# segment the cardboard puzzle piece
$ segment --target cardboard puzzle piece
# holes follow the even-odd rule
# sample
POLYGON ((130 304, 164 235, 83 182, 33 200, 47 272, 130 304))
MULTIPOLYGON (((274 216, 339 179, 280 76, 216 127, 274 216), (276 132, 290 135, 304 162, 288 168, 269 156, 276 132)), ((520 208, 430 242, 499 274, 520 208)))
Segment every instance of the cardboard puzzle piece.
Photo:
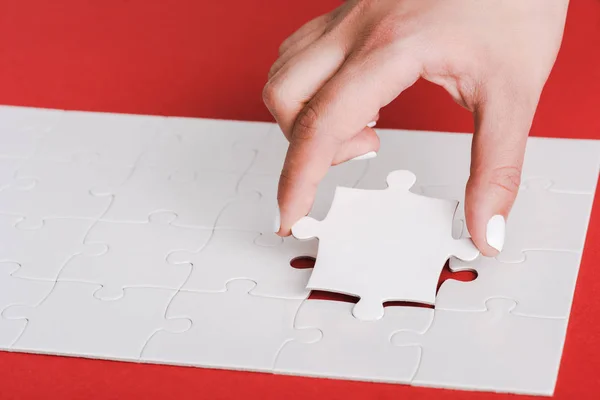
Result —
POLYGON ((171 254, 168 261, 175 264, 184 263, 190 263, 194 266, 190 276, 186 281, 182 289, 192 291, 224 291, 228 282, 237 279, 245 279, 254 281, 258 285, 252 290, 251 295, 287 298, 297 298, 302 299, 308 297, 309 292, 306 288, 311 269, 295 269, 289 264, 294 258, 302 256, 314 257, 316 253, 316 242, 301 242, 289 237, 274 245, 264 246, 255 244, 255 240, 264 237, 254 232, 216 230, 206 246, 193 253, 178 251, 171 254))
MULTIPOLYGON (((503 250, 496 258, 504 262, 519 262, 524 260, 523 250, 543 250, 581 252, 583 248, 590 214, 593 201, 593 195, 582 193, 571 193, 548 190, 545 185, 545 181, 537 179, 525 180, 522 185, 507 221, 505 242, 503 250)), ((460 204, 464 204, 464 186, 424 186, 420 188, 424 195, 444 199, 459 199, 460 204)), ((464 208, 460 206, 454 218, 465 221, 464 208)), ((470 237, 468 228, 464 226, 462 238, 470 237)))
POLYGON ((59 281, 77 281, 101 284, 102 288, 93 294, 100 299, 117 299, 123 296, 125 287, 148 287, 170 289, 179 289, 190 275, 191 265, 172 265, 167 262, 168 255, 172 252, 182 250, 195 250, 204 246, 211 234, 211 230, 207 230, 177 227, 171 224, 177 216, 170 213, 159 213, 150 215, 146 223, 128 223, 100 222, 96 223, 86 238, 86 243, 96 247, 99 243, 109 249, 104 255, 91 257, 83 255, 74 256, 65 266, 59 276, 59 281))
POLYGON ((158 331, 148 342, 142 355, 142 360, 152 362, 181 364, 242 370, 271 371, 278 352, 287 341, 300 337, 307 341, 317 341, 321 333, 316 329, 298 331, 293 328, 294 317, 303 300, 260 297, 249 294, 255 285, 253 281, 236 280, 228 283, 226 292, 179 292, 169 307, 166 317, 175 320, 183 318, 192 320, 192 328, 181 335, 158 331))
POLYGON ((17 262, 21 267, 12 276, 22 278, 52 281, 56 280, 62 268, 72 257, 78 254, 85 254, 89 256, 98 256, 107 251, 106 245, 98 244, 84 247, 84 238, 93 224, 92 220, 70 219, 46 219, 40 229, 27 230, 16 227, 21 218, 16 216, 0 215, 0 261, 17 262))
POLYGON ((388 130, 383 129, 377 131, 380 138, 380 149, 376 158, 369 160, 369 168, 366 174, 355 187, 363 189, 385 189, 385 178, 390 171, 401 170, 411 170, 419 179, 419 185, 466 184, 469 176, 470 164, 471 135, 433 132, 388 130))
POLYGON ((390 341, 393 332, 403 329, 409 329, 424 333, 430 324, 433 317, 433 309, 414 307, 386 307, 384 317, 376 321, 360 321, 352 316, 352 303, 320 300, 308 300, 303 303, 296 317, 294 325, 297 329, 317 328, 322 331, 322 339, 313 343, 305 343, 295 340, 287 342, 278 355, 275 367, 277 373, 389 382, 410 382, 416 371, 421 355, 418 347, 403 347, 393 346, 390 341))
POLYGON ((64 113, 62 110, 39 109, 33 108, 10 106, 0 106, 0 157, 21 158, 26 158, 31 156, 35 151, 41 138, 63 117, 64 113))
POLYGON ((122 299, 115 301, 105 301, 95 298, 93 293, 102 286, 87 283, 73 282, 57 282, 51 293, 36 307, 13 306, 4 310, 3 318, 27 320, 27 325, 22 334, 11 348, 19 351, 129 360, 137 360, 144 346, 153 333, 161 329, 183 332, 190 327, 189 321, 183 319, 170 321, 164 319, 166 308, 176 291, 156 288, 127 288, 122 299))
POLYGON ((130 179, 121 185, 110 188, 96 188, 91 193, 100 198, 114 198, 108 211, 103 215, 102 220, 116 222, 146 222, 150 214, 161 211, 174 212, 177 216, 176 225, 194 227, 213 228, 220 213, 230 200, 235 198, 237 185, 240 178, 239 174, 216 171, 190 171, 173 174, 166 172, 161 167, 151 168, 141 168, 136 168, 130 179))
POLYGON ((573 297, 581 257, 580 253, 544 251, 525 251, 525 261, 518 263, 501 263, 493 258, 481 257, 469 263, 454 259, 450 260, 451 271, 472 270, 477 271, 477 280, 468 283, 452 280, 445 282, 438 291, 436 302, 436 309, 463 311, 486 311, 485 303, 491 297, 503 297, 513 299, 518 304, 512 314, 546 318, 568 318, 573 297))
MULTIPOLYGON (((217 226, 218 228, 250 230, 260 232, 273 232, 273 222, 277 208, 277 194, 279 179, 279 173, 265 175, 248 173, 240 180, 239 191, 247 196, 255 192, 260 195, 253 201, 247 200, 232 202, 220 217, 217 226)), ((321 219, 325 217, 331 205, 337 186, 353 187, 364 173, 367 166, 367 161, 357 162, 359 161, 332 167, 319 185, 313 206, 309 214, 315 218, 321 219)))
POLYGON ((68 218, 97 219, 104 213, 110 204, 111 199, 91 196, 90 189, 97 185, 115 184, 125 181, 131 173, 130 168, 83 159, 76 159, 70 162, 62 162, 34 159, 29 159, 21 165, 11 186, 0 191, 0 212, 23 216, 24 220, 18 224, 21 228, 34 229, 41 227, 45 218, 68 218))
POLYGON ((70 111, 63 113, 63 118, 54 125, 42 139, 35 153, 35 158, 59 161, 70 161, 74 155, 86 157, 96 157, 103 162, 120 166, 133 167, 143 152, 147 149, 152 138, 156 136, 165 118, 157 116, 144 116, 128 114, 117 114, 93 112, 70 111))
POLYGON ((236 148, 240 149, 256 151, 256 157, 248 172, 252 174, 263 175, 279 175, 283 167, 284 162, 289 145, 288 141, 278 125, 276 124, 271 124, 266 135, 258 140, 254 138, 249 139, 245 138, 236 143, 236 148))
POLYGON ((562 139, 530 138, 527 143, 525 157, 522 171, 523 177, 523 182, 534 179, 546 180, 546 187, 553 191, 594 194, 597 183, 600 164, 600 140, 574 140, 562 139))
POLYGON ((9 262, 0 262, 0 348, 9 348, 22 332, 26 324, 26 320, 9 320, 2 317, 3 310, 10 306, 17 305, 27 305, 34 306, 43 300, 50 292, 54 286, 54 282, 25 279, 14 277, 15 273, 20 268, 20 264, 9 262))
POLYGON ((180 170, 190 170, 195 171, 208 170, 228 172, 241 174, 247 170, 253 162, 256 155, 255 146, 238 146, 237 143, 242 140, 249 143, 258 142, 264 138, 272 127, 273 123, 257 122, 248 122, 172 117, 167 117, 161 133, 151 144, 149 149, 142 157, 138 165, 148 167, 159 167, 172 172, 180 170))
POLYGON ((519 261, 524 259, 523 250, 545 250, 583 252, 588 222, 593 202, 593 195, 587 194, 573 194, 549 191, 537 185, 540 181, 528 181, 528 188, 520 190, 507 222, 506 231, 506 239, 503 251, 496 258, 504 262, 519 261))
POLYGON ((4 189, 10 185, 15 179, 18 169, 24 161, 24 159, 14 158, 0 158, 0 191, 4 189))
POLYGON ((445 263, 452 255, 469 262, 480 254, 470 239, 452 239, 453 216, 458 202, 424 197, 408 191, 416 181, 415 175, 408 171, 394 171, 387 176, 388 188, 384 190, 362 190, 341 187, 337 189, 330 212, 322 222, 305 216, 293 226, 292 233, 297 239, 319 238, 319 247, 315 267, 307 287, 314 290, 322 290, 359 296, 360 298, 353 311, 354 316, 363 320, 372 320, 383 317, 383 303, 387 301, 406 301, 429 304, 435 304, 436 285, 445 263))
POLYGON ((511 311, 517 304, 512 300, 497 298, 486 301, 487 312, 477 312, 436 310, 431 327, 423 335, 417 335, 413 332, 398 332, 391 338, 394 345, 413 345, 421 347, 422 354, 418 370, 412 382, 413 385, 530 394, 551 395, 554 389, 567 325, 567 319, 534 318, 513 315, 511 311))

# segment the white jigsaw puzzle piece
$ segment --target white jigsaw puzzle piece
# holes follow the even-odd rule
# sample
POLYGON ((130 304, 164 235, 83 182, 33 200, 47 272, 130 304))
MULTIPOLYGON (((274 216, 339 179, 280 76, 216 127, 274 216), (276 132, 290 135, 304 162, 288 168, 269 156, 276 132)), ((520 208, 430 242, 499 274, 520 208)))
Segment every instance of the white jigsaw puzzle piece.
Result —
POLYGON ((600 140, 584 140, 537 138, 528 138, 524 162, 522 170, 523 181, 539 178, 547 180, 553 191, 594 194, 597 183, 600 166, 600 140))
POLYGON ((217 230, 206 246, 193 253, 185 252, 175 252, 169 257, 168 261, 175 264, 184 263, 190 263, 194 266, 192 272, 182 289, 192 291, 224 291, 228 282, 237 279, 247 279, 258 283, 256 287, 250 294, 263 296, 301 299, 308 297, 309 293, 306 287, 311 271, 310 269, 295 269, 289 264, 293 259, 302 256, 314 257, 316 253, 316 242, 300 242, 287 237, 278 245, 265 247, 255 244, 255 239, 263 237, 254 232, 217 230))
POLYGON ((59 277, 59 281, 79 281, 100 284, 104 287, 95 293, 96 298, 114 300, 123 296, 125 287, 148 287, 170 289, 179 289, 190 275, 191 265, 172 265, 167 262, 167 258, 172 251, 187 250, 191 251, 203 246, 208 240, 211 234, 211 230, 206 230, 178 227, 171 225, 177 216, 170 213, 158 213, 150 215, 146 223, 129 223, 97 222, 86 238, 86 244, 93 245, 102 244, 109 249, 104 255, 91 257, 83 255, 75 256, 66 264, 59 277))
POLYGON ((90 195, 90 189, 98 185, 116 184, 127 180, 131 172, 130 168, 81 159, 77 159, 70 162, 61 162, 33 159, 29 159, 19 168, 14 184, 0 192, 0 212, 8 214, 20 215, 26 218, 18 226, 32 230, 41 226, 45 218, 68 218, 97 219, 104 213, 110 204, 110 198, 95 197, 90 195))
POLYGON ((352 315, 353 304, 341 302, 316 300, 308 300, 303 303, 296 317, 294 326, 298 329, 319 328, 324 336, 317 342, 309 343, 293 340, 285 344, 277 358, 274 370, 278 373, 385 382, 410 382, 416 372, 421 354, 417 347, 405 347, 393 346, 390 341, 392 333, 401 329, 409 329, 424 333, 430 324, 433 317, 433 309, 426 309, 415 307, 386 307, 384 317, 376 321, 360 321, 352 315))
POLYGON ((410 170, 419 178, 419 185, 433 185, 466 184, 470 170, 470 156, 472 135, 417 131, 381 129, 377 131, 380 138, 380 148, 376 158, 369 161, 369 168, 365 176, 360 181, 356 187, 363 189, 385 189, 385 180, 390 171, 399 170, 410 170))
POLYGON ((525 261, 518 263, 501 263, 493 258, 481 257, 471 262, 465 262, 454 259, 450 260, 451 271, 472 270, 477 271, 477 279, 471 282, 463 282, 455 280, 447 280, 439 289, 436 300, 436 309, 463 311, 486 311, 485 303, 491 297, 501 297, 513 299, 518 304, 512 314, 534 317, 549 318, 568 318, 574 293, 581 255, 577 253, 544 251, 525 251, 525 261))
POLYGON ((23 159, 13 158, 0 158, 0 191, 11 185, 16 178, 16 174, 19 168, 24 161, 23 159))
POLYGON ((8 262, 0 262, 0 348, 8 349, 20 335, 26 325, 26 320, 9 320, 2 317, 2 311, 10 306, 17 305, 25 305, 34 306, 43 300, 50 292, 54 286, 54 282, 48 281, 43 281, 18 278, 14 276, 15 272, 20 268, 20 264, 8 262))
POLYGON ((40 139, 51 130, 54 125, 65 115, 64 111, 60 110, 56 110, 10 106, 0 106, 0 156, 4 157, 19 158, 26 158, 31 156, 35 151, 40 139))
POLYGON ((474 259, 480 254, 470 239, 452 239, 453 216, 458 202, 429 198, 409 192, 416 179, 415 175, 408 171, 395 171, 388 175, 388 190, 363 190, 339 187, 329 213, 322 222, 306 217, 297 222, 291 230, 297 239, 319 238, 319 247, 315 267, 308 284, 308 289, 332 291, 361 297, 353 312, 356 317, 363 320, 372 320, 383 317, 383 303, 387 301, 400 300, 434 305, 437 283, 445 262, 453 255, 466 261, 474 259))
POLYGON ((103 301, 94 297, 94 293, 101 285, 75 282, 57 282, 53 291, 35 308, 17 306, 9 307, 4 311, 3 316, 10 319, 27 319, 27 325, 22 334, 10 349, 28 352, 43 353, 128 360, 137 360, 149 338, 160 329, 167 329, 178 332, 182 332, 190 328, 190 322, 182 319, 174 321, 164 319, 166 308, 176 291, 156 288, 128 288, 122 299, 115 301, 103 301))
POLYGON ((174 334, 166 332, 157 332, 148 343, 143 352, 142 360, 151 362, 170 363, 242 370, 271 371, 278 351, 287 341, 301 336, 307 341, 318 340, 321 333, 317 330, 296 331, 293 327, 294 318, 303 300, 260 297, 249 294, 256 283, 249 281, 237 280, 228 283, 226 292, 179 292, 167 310, 167 318, 173 319, 186 318, 192 321, 192 329, 182 334, 174 334))
POLYGON ((89 256, 97 256, 107 252, 107 247, 101 244, 96 244, 92 246, 84 246, 84 240, 85 236, 93 224, 92 220, 68 219, 45 219, 41 229, 27 230, 16 227, 21 217, 0 215, 0 261, 6 261, 15 262, 21 265, 20 269, 13 273, 14 277, 52 281, 56 280, 61 270, 70 259, 78 254, 85 254, 89 256))
POLYGON ((246 122, 226 120, 168 117, 164 126, 163 132, 143 156, 139 165, 147 167, 160 167, 168 171, 187 170, 212 170, 237 173, 241 173, 247 170, 255 159, 256 151, 251 147, 237 146, 238 141, 258 142, 266 137, 273 124, 264 122, 246 122))
POLYGON ((413 345, 422 347, 422 357, 415 377, 412 381, 412 385, 528 394, 552 395, 557 377, 567 323, 566 319, 535 318, 512 315, 510 311, 515 307, 515 301, 496 298, 486 301, 487 311, 479 312, 436 310, 431 327, 422 335, 417 335, 412 332, 398 332, 392 338, 392 343, 399 345, 413 345))
POLYGON ((279 176, 283 166, 289 145, 288 141, 278 125, 273 123, 269 129, 268 133, 260 140, 243 140, 237 143, 237 148, 250 149, 256 151, 256 157, 249 171, 250 174, 265 175, 274 175, 279 176))
POLYGON ((157 116, 148 116, 94 112, 70 111, 65 114, 43 138, 35 154, 36 158, 60 161, 69 161, 76 155, 91 157, 96 157, 103 162, 124 166, 133 167, 143 153, 148 147, 151 139, 157 135, 160 128, 166 118, 157 116))
POLYGON ((93 194, 101 198, 105 196, 115 197, 109 209, 101 219, 105 221, 120 222, 146 222, 150 214, 161 211, 167 211, 176 213, 178 217, 175 225, 194 227, 213 228, 220 213, 230 200, 235 198, 237 185, 240 178, 239 174, 216 171, 181 171, 175 175, 160 168, 155 168, 137 168, 129 180, 122 185, 111 188, 98 188, 93 190, 93 194))

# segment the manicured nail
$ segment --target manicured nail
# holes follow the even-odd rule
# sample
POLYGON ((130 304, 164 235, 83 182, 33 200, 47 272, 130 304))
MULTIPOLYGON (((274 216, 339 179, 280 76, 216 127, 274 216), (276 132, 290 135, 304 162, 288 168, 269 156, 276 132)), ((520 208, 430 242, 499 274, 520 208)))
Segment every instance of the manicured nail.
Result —
POLYGON ((377 153, 375 151, 371 151, 367 153, 360 156, 358 156, 349 160, 350 161, 366 160, 371 159, 377 157, 377 153))
POLYGON ((372 121, 368 123, 367 126, 367 127, 372 128, 375 126, 376 126, 376 121, 372 121))
POLYGON ((490 246, 501 252, 503 248, 505 240, 505 233, 506 225, 504 217, 501 215, 493 215, 488 222, 486 232, 486 240, 489 246, 490 246))
POLYGON ((280 215, 280 211, 278 205, 276 208, 276 213, 275 215, 273 228, 275 233, 279 232, 281 224, 280 215))

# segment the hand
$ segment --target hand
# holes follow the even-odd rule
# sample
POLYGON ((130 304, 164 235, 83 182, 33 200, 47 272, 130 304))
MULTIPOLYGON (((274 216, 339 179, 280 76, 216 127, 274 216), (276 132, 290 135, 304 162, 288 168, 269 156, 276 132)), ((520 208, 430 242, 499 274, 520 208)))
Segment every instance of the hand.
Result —
POLYGON ((518 191, 526 141, 539 98, 553 65, 562 39, 568 0, 487 1, 469 0, 350 0, 334 10, 307 23, 282 43, 279 57, 272 67, 263 93, 264 101, 290 142, 279 184, 278 203, 280 208, 279 235, 289 235, 293 224, 310 211, 318 185, 331 166, 378 150, 379 143, 376 133, 366 124, 377 119, 379 110, 422 77, 445 88, 458 103, 473 113, 475 128, 472 147, 471 172, 466 191, 466 223, 475 244, 485 256, 497 255, 504 243, 504 225, 518 191))

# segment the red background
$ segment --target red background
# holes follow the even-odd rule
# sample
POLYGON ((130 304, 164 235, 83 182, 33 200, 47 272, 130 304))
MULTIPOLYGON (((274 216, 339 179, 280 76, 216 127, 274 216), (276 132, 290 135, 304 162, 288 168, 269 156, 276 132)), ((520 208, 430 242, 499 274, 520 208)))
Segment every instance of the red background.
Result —
MULTIPOLYGON (((335 0, 229 0, 209 1, 107 0, 95 2, 76 0, 0 0, 0 104, 8 104, 85 110, 256 120, 272 120, 261 102, 261 92, 270 64, 275 60, 279 43, 305 21, 338 5, 335 0)), ((376 384, 190 368, 147 365, 6 353, 0 353, 0 397, 5 398, 117 398, 121 397, 220 398, 324 398, 499 399, 513 396, 484 393, 416 388, 400 385, 376 384)), ((596 0, 571 0, 562 50, 543 94, 531 135, 542 136, 600 139, 600 2, 596 0)), ((597 397, 600 392, 600 297, 599 247, 600 229, 600 195, 595 203, 579 278, 555 398, 566 399, 597 397)), ((456 105, 444 91, 429 83, 419 82, 381 112, 380 127, 472 132, 470 115, 456 105)))

